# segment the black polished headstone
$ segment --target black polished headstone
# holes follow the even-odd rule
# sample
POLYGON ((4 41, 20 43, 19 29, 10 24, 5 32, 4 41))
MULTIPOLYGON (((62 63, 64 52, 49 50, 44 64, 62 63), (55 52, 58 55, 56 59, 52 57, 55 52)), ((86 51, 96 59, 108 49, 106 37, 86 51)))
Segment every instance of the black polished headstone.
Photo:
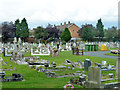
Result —
POLYGON ((91 61, 89 59, 85 59, 84 62, 84 70, 88 70, 88 67, 92 66, 91 65, 91 61))

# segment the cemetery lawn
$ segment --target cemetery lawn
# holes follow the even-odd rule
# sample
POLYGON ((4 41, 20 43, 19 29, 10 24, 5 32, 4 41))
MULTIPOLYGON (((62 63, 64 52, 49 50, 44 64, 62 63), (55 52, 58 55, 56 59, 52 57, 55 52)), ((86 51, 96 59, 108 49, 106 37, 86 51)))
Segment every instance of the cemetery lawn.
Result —
MULTIPOLYGON (((30 68, 26 65, 18 65, 8 59, 10 59, 10 57, 6 57, 2 56, 3 60, 7 62, 8 65, 2 65, 2 68, 9 68, 7 69, 11 68, 16 67, 16 71, 5 71, 6 76, 11 76, 13 72, 14 73, 20 73, 23 77, 25 79, 24 81, 12 82, 3 82, 2 84, 2 88, 63 88, 65 84, 68 84, 66 83, 71 81, 69 80, 74 77, 60 78, 49 78, 44 75, 46 74, 42 72, 38 72, 35 70, 30 68), (12 67, 8 66, 11 65, 12 65, 12 67)), ((53 61, 57 63, 57 66, 62 65, 64 65, 64 60, 68 59, 74 62, 80 61, 84 62, 85 59, 89 59, 93 62, 97 62, 102 64, 102 61, 108 61, 106 62, 112 65, 115 65, 116 67, 116 59, 106 58, 97 57, 87 56, 83 56, 79 55, 81 56, 72 55, 72 51, 64 51, 59 53, 59 56, 54 57, 48 56, 40 56, 40 59, 49 60, 51 64, 51 62, 53 62, 53 61)), ((74 73, 79 70, 79 71, 83 71, 83 69, 81 69, 75 68, 75 70, 61 71, 56 71, 56 74, 67 73, 69 73, 74 72, 74 73)), ((103 75, 108 75, 109 73, 113 73, 115 78, 115 71, 102 71, 102 75, 105 74, 103 75)), ((83 88, 85 87, 74 85, 75 88, 83 88)), ((30 53, 25 53, 24 57, 25 56, 31 56, 30 53)), ((88 71, 85 71, 85 74, 88 75, 88 71)))

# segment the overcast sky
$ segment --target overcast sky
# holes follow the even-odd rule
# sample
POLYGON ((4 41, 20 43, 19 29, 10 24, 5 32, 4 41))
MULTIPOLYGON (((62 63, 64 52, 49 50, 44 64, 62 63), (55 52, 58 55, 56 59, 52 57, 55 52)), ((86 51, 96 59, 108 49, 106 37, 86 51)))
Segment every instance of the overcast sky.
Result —
POLYGON ((81 26, 81 25, 86 23, 90 24, 96 25, 98 19, 101 18, 105 28, 106 28, 119 25, 118 24, 118 1, 120 0, 0 0, 0 22, 7 21, 14 21, 19 18, 20 20, 25 17, 27 20, 28 24, 31 29, 41 25, 45 27, 48 23, 53 24, 60 25, 58 24, 63 23, 66 21, 66 22, 71 21, 71 22, 77 24, 80 28, 81 26))

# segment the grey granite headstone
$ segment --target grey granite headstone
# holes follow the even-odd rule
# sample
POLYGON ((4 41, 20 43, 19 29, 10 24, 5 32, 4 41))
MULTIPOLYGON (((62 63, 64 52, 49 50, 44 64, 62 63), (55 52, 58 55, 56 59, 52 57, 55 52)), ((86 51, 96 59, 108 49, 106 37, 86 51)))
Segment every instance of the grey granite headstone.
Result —
POLYGON ((116 65, 116 75, 120 81, 120 56, 118 56, 118 59, 116 65))
POLYGON ((119 55, 118 62, 118 78, 120 81, 120 57, 119 55))
POLYGON ((88 81, 86 85, 87 88, 100 88, 101 82, 101 71, 99 67, 89 67, 88 72, 88 81))

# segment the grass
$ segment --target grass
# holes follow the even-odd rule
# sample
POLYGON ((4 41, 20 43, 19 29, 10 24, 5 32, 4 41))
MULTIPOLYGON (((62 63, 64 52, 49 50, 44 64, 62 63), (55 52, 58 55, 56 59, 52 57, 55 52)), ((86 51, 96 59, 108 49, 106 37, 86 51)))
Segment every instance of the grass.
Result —
MULTIPOLYGON (((44 75, 46 74, 42 72, 38 72, 35 70, 30 68, 26 65, 18 65, 8 59, 10 59, 10 57, 4 57, 2 56, 4 60, 5 61, 6 61, 8 65, 3 65, 2 67, 5 68, 10 68, 9 64, 10 65, 12 65, 12 67, 16 67, 17 70, 15 71, 7 71, 5 72, 6 76, 11 76, 13 72, 14 73, 18 73, 22 74, 23 78, 24 76, 25 81, 13 82, 3 82, 2 85, 3 88, 63 88, 63 86, 69 82, 72 77, 62 78, 49 78, 44 75)), ((41 60, 42 59, 49 60, 50 63, 54 61, 55 62, 57 63, 57 67, 59 65, 64 65, 64 60, 68 59, 74 62, 81 61, 83 62, 85 59, 89 59, 93 62, 97 62, 102 64, 102 61, 108 61, 106 62, 112 64, 110 65, 115 65, 116 67, 116 59, 106 58, 97 57, 87 56, 80 56, 72 55, 72 51, 64 51, 59 53, 59 56, 53 57, 50 56, 52 55, 46 56, 39 56, 41 60)), ((84 71, 81 69, 75 68, 75 70, 60 71, 56 71, 56 74, 67 73, 71 73, 75 72, 74 73, 79 70, 80 71, 84 71)), ((114 73, 115 75, 115 71, 102 71, 102 74, 107 75, 110 73, 114 73)), ((31 54, 29 53, 25 53, 24 57, 25 56, 31 56, 31 54)), ((76 88, 83 88, 83 87, 75 85, 73 86, 76 88)), ((88 75, 88 71, 85 71, 85 74, 88 75)))
POLYGON ((109 80, 104 82, 100 83, 102 84, 106 84, 109 83, 113 82, 111 83, 120 82, 120 80, 109 80))
POLYGON ((118 54, 108 53, 104 54, 106 55, 113 56, 118 56, 118 54))
POLYGON ((110 48, 110 50, 118 50, 118 48, 110 48))

